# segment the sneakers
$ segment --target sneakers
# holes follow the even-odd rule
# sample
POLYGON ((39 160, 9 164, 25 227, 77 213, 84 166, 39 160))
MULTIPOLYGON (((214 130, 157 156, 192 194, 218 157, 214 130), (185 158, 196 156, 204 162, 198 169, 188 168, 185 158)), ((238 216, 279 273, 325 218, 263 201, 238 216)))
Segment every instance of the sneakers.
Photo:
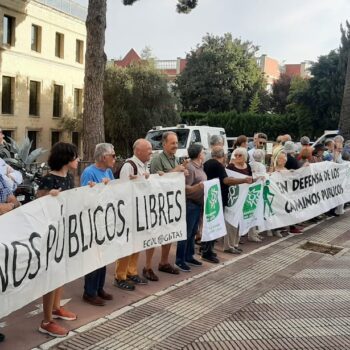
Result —
POLYGON ((184 272, 190 272, 191 270, 191 268, 185 263, 177 263, 175 264, 179 269, 180 270, 184 272))
POLYGON ((105 305, 105 301, 100 297, 96 295, 97 296, 90 296, 85 293, 83 295, 83 300, 88 303, 95 306, 103 306, 105 305))
POLYGON ((59 308, 61 309, 53 310, 52 314, 52 318, 57 319, 57 318, 60 319, 70 321, 76 320, 77 319, 77 315, 72 312, 71 312, 67 310, 62 307, 59 308))
POLYGON ((302 234, 303 232, 303 231, 295 227, 291 227, 289 230, 290 233, 295 234, 302 234))
POLYGON ((282 238, 283 236, 279 230, 274 230, 273 233, 274 236, 278 238, 282 238))
POLYGON ((242 250, 240 250, 236 248, 229 248, 224 250, 225 253, 236 254, 241 254, 242 250))
POLYGON ((42 320, 41 326, 40 324, 39 330, 41 333, 48 334, 54 337, 64 337, 68 335, 69 331, 63 327, 52 321, 47 323, 44 323, 42 320))
POLYGON ((154 273, 152 269, 149 269, 143 268, 143 273, 142 273, 144 277, 148 280, 153 281, 157 281, 159 280, 158 276, 154 273))
POLYGON ((115 279, 113 283, 114 285, 115 286, 126 291, 134 291, 135 289, 135 285, 133 283, 126 280, 119 280, 115 279))
POLYGON ((202 262, 199 261, 193 258, 185 262, 189 265, 194 266, 202 266, 202 262))
POLYGON ((127 278, 129 280, 135 284, 142 285, 148 284, 148 282, 146 278, 143 278, 137 275, 128 275, 127 278))

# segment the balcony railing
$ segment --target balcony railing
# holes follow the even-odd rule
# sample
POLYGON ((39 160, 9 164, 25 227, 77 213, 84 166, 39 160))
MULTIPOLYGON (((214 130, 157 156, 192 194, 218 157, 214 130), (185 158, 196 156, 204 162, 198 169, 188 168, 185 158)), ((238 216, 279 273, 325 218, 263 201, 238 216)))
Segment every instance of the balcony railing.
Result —
POLYGON ((35 1, 45 5, 56 9, 62 12, 77 18, 83 21, 86 21, 87 13, 87 8, 71 0, 35 0, 35 1))

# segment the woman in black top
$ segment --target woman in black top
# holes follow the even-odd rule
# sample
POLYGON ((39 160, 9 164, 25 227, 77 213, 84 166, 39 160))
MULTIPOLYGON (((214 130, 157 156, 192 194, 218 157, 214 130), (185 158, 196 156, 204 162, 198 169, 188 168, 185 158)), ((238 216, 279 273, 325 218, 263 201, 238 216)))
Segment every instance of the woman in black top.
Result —
MULTIPOLYGON (((56 197, 62 191, 72 189, 74 186, 73 176, 67 171, 77 169, 79 160, 76 147, 71 143, 58 142, 52 147, 48 161, 48 164, 51 169, 50 173, 43 177, 39 186, 37 197, 41 197, 49 194, 56 197)), ((65 328, 53 322, 53 318, 59 318, 65 320, 75 320, 77 315, 67 310, 63 309, 60 304, 63 288, 63 286, 48 293, 43 296, 43 307, 44 319, 41 323, 39 330, 41 332, 56 337, 62 337, 67 335, 69 331, 65 328)))

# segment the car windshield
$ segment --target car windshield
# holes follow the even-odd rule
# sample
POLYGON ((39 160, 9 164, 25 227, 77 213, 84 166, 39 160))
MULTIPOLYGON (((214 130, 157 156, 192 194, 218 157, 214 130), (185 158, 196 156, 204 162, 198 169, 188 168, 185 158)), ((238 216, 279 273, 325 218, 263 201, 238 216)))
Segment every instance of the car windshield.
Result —
POLYGON ((178 147, 179 149, 183 149, 187 147, 187 142, 189 134, 189 129, 173 129, 171 130, 153 130, 148 132, 146 136, 146 139, 151 143, 153 151, 154 150, 162 150, 162 142, 161 144, 163 132, 164 133, 165 132, 171 131, 176 133, 178 138, 178 147))

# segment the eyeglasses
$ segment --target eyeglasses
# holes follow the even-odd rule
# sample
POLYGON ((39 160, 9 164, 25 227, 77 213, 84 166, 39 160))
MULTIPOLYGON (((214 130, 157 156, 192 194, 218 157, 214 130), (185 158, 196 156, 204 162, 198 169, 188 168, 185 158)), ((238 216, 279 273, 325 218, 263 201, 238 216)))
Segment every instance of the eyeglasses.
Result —
POLYGON ((236 159, 238 157, 243 157, 243 155, 241 154, 235 154, 236 159))
POLYGON ((105 154, 105 156, 111 156, 112 158, 116 158, 116 154, 105 154))

